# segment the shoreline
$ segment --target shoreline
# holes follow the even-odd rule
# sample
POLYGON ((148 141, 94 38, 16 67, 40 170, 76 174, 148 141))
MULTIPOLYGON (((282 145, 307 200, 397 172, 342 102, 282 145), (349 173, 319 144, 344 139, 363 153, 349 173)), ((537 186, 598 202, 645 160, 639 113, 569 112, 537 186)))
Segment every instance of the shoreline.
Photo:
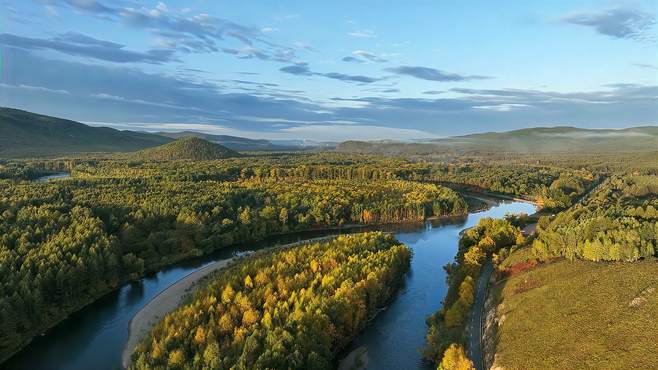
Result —
MULTIPOLYGON (((460 218, 465 217, 471 212, 467 211, 462 214, 449 214, 445 215, 428 217, 423 220, 411 220, 395 222, 364 224, 348 224, 344 225, 320 228, 316 228, 271 234, 256 242, 266 241, 269 238, 274 238, 283 236, 317 232, 338 232, 330 236, 336 237, 344 233, 349 234, 362 231, 376 230, 386 232, 385 228, 394 226, 405 225, 421 225, 426 222, 430 222, 456 220, 460 218)), ((159 266, 155 270, 150 270, 135 280, 128 279, 119 283, 117 286, 85 302, 71 312, 38 331, 38 333, 31 337, 4 358, 0 358, 0 365, 15 356, 29 346, 40 333, 42 335, 71 317, 71 315, 84 309, 104 296, 112 293, 118 290, 125 284, 143 279, 147 274, 156 272, 164 268, 189 259, 190 255, 165 265, 159 266)), ((301 243, 307 243, 324 237, 325 236, 306 239, 288 244, 279 247, 289 246, 301 243)), ((129 322, 128 342, 133 334, 131 331, 132 322, 137 314, 129 322)), ((122 352, 122 364, 126 363, 125 354, 122 352)), ((278 246, 271 246, 264 249, 269 250, 278 246)), ((70 176, 70 173, 57 173, 57 175, 61 175, 65 174, 70 176)), ((151 299, 156 299, 162 292, 151 299)), ((520 201, 528 201, 519 198, 520 201)), ((482 196, 487 196, 487 194, 482 194, 482 196)), ((187 278, 187 275, 181 279, 187 278)), ((198 270, 194 270, 191 274, 198 270)))
MULTIPOLYGON (((191 272, 170 285, 155 296, 133 316, 129 323, 127 340, 122 353, 122 365, 126 370, 131 364, 132 354, 143 337, 148 334, 155 324, 167 314, 180 307, 188 296, 200 285, 204 283, 204 279, 213 273, 233 266, 236 261, 246 257, 233 257, 216 261, 191 272)), ((289 248, 301 245, 334 239, 340 235, 329 235, 320 237, 311 238, 283 245, 264 248, 253 253, 270 252, 279 249, 289 248)))
POLYGON ((130 365, 132 354, 144 335, 148 334, 154 325, 167 314, 180 306, 188 295, 203 278, 214 272, 222 269, 230 265, 230 263, 237 258, 234 257, 217 261, 195 270, 178 280, 155 296, 133 316, 129 323, 128 332, 128 337, 122 353, 122 365, 127 369, 130 365))

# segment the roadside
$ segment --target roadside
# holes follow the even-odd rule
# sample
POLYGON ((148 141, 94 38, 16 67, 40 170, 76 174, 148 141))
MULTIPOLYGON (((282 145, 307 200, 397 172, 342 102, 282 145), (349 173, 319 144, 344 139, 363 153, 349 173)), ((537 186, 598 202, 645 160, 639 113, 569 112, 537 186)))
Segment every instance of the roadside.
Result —
POLYGON ((489 258, 481 268, 477 283, 475 297, 467 327, 468 339, 468 346, 467 355, 473 362, 477 370, 484 370, 483 362, 482 339, 482 320, 488 284, 494 269, 491 259, 489 258))

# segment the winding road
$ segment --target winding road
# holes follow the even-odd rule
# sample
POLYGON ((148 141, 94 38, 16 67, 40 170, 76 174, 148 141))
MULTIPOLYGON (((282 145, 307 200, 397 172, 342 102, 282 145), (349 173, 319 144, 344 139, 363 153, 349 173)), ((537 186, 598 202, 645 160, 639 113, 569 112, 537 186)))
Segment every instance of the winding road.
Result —
POLYGON ((477 370, 484 370, 483 358, 483 354, 481 341, 482 337, 482 328, 484 305, 486 297, 487 286, 494 269, 491 259, 489 258, 482 267, 478 279, 476 289, 474 302, 467 326, 468 338, 468 346, 467 355, 473 362, 477 370))

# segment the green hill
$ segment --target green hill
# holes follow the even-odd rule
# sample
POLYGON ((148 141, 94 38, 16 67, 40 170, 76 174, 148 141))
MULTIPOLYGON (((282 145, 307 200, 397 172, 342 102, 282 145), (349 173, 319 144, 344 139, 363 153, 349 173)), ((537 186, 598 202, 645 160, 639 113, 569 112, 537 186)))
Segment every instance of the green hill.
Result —
POLYGON ((287 147, 274 144, 268 140, 260 139, 252 139, 241 137, 226 135, 215 135, 202 133, 191 131, 184 131, 180 132, 159 132, 156 134, 175 139, 179 139, 185 137, 198 137, 214 143, 222 145, 230 149, 237 150, 279 150, 290 149, 287 147))
POLYGON ((171 160, 211 160, 222 159, 241 156, 238 152, 222 146, 197 137, 185 137, 169 143, 153 148, 143 150, 136 153, 137 157, 141 159, 162 161, 171 160))
POLYGON ((492 132, 436 139, 420 143, 396 142, 374 142, 348 141, 338 145, 337 150, 345 152, 379 153, 386 154, 423 154, 448 151, 457 152, 499 152, 522 153, 577 153, 590 152, 594 153, 642 151, 658 150, 658 126, 648 126, 623 129, 583 129, 571 127, 548 127, 531 128, 502 132, 492 132))
POLYGON ((0 158, 32 157, 39 156, 50 156, 86 152, 109 152, 132 151, 160 145, 171 141, 171 139, 152 134, 118 130, 104 127, 93 127, 77 122, 33 113, 21 110, 8 108, 0 108, 0 158))

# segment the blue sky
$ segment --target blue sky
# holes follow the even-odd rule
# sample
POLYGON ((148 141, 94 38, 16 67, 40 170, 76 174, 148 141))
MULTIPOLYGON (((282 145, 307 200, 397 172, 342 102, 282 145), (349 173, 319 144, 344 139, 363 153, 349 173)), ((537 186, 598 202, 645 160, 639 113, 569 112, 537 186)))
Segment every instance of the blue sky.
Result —
POLYGON ((139 130, 196 130, 210 133, 274 139, 300 138, 318 140, 426 138, 538 126, 621 127, 658 124, 658 34, 656 1, 368 1, 251 1, 13 0, 2 0, 0 19, 0 104, 100 125, 139 130))

